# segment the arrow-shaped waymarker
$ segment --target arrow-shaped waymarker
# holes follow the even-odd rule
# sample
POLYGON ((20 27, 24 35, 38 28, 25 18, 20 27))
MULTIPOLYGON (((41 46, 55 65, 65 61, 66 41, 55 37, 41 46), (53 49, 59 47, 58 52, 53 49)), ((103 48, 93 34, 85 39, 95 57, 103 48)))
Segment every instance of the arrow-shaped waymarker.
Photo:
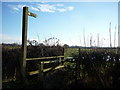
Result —
POLYGON ((36 18, 38 16, 36 14, 29 12, 28 11, 28 15, 33 17, 36 18))

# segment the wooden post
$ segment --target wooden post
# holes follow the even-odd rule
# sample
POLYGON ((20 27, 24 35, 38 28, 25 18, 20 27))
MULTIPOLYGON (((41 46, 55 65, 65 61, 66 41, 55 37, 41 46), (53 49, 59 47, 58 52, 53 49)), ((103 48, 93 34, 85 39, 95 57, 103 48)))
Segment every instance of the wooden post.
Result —
POLYGON ((23 7, 23 15, 22 28, 22 54, 21 67, 21 74, 23 81, 26 79, 26 59, 27 45, 27 34, 28 20, 28 7, 23 7))
POLYGON ((80 48, 79 48, 77 61, 76 62, 76 75, 78 76, 76 76, 78 80, 80 77, 80 48))
POLYGON ((56 64, 56 66, 59 66, 59 61, 60 63, 59 58, 60 57, 55 58, 57 59, 56 64))
POLYGON ((119 54, 120 56, 120 47, 118 47, 117 50, 117 54, 119 54))
POLYGON ((43 68, 44 62, 39 62, 39 72, 38 79, 41 81, 43 81, 43 68))
POLYGON ((60 56, 59 60, 59 64, 62 65, 62 61, 60 60, 62 60, 60 56))
POLYGON ((78 78, 80 78, 80 49, 79 47, 79 51, 78 62, 78 78))
POLYGON ((61 61, 63 66, 64 63, 65 57, 65 48, 65 47, 63 47, 63 56, 64 56, 61 60, 63 61, 61 61))

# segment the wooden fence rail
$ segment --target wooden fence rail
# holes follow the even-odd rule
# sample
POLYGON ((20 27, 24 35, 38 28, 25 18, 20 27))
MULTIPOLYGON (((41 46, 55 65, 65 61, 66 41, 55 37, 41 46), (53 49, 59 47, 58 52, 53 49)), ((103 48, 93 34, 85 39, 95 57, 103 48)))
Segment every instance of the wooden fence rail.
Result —
POLYGON ((54 56, 50 57, 46 57, 36 58, 29 58, 25 59, 28 61, 35 60, 42 60, 43 61, 47 59, 55 59, 60 58, 64 58, 64 56, 54 56))
POLYGON ((35 58, 30 58, 26 59, 26 61, 37 60, 39 61, 39 69, 35 71, 28 72, 28 76, 29 75, 39 74, 40 77, 42 73, 45 72, 49 71, 53 69, 58 69, 64 67, 63 65, 58 65, 64 60, 64 56, 52 56, 54 57, 49 57, 35 58), (43 68, 44 64, 52 63, 56 63, 57 61, 57 65, 47 68, 43 69, 45 68, 43 68), (53 60, 51 60, 52 58, 53 60), (54 60, 54 59, 55 59, 56 60, 54 60))

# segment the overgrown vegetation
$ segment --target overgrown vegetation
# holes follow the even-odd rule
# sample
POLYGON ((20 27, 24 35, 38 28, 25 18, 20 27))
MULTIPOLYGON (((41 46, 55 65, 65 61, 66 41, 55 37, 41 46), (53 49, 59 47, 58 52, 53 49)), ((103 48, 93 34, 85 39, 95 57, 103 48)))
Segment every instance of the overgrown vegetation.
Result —
MULTIPOLYGON (((20 68, 19 70, 21 57, 21 45, 15 44, 2 44, 2 79, 4 82, 7 81, 16 80, 19 76, 20 75, 19 72, 20 68)), ((27 52, 27 58, 34 58, 43 57, 58 56, 63 55, 63 47, 58 44, 57 44, 50 46, 49 42, 47 45, 40 43, 40 45, 37 41, 33 40, 34 41, 28 41, 27 52)), ((38 69, 38 61, 31 61, 27 63, 27 71, 31 71, 37 69, 38 69)), ((47 44, 47 41, 46 42, 47 44)))
MULTIPOLYGON (((82 84, 84 87, 93 88, 119 88, 120 86, 120 68, 119 70, 120 66, 120 53, 118 49, 94 49, 96 48, 90 49, 81 49, 80 51, 80 55, 78 58, 78 49, 69 48, 66 52, 67 56, 71 56, 78 59, 79 61, 80 59, 80 73, 79 80, 76 81, 80 83, 79 86, 82 82, 82 84), (73 53, 70 53, 71 52, 73 53)), ((74 63, 70 64, 71 63, 67 64, 70 66, 74 63)))
MULTIPOLYGON (((59 88, 64 89, 64 88, 68 89, 73 88, 119 88, 120 86, 120 50, 118 49, 106 49, 88 48, 90 49, 82 48, 81 48, 79 53, 78 48, 66 48, 69 46, 65 45, 64 57, 72 57, 75 59, 72 61, 64 62, 64 65, 65 67, 59 70, 54 70, 46 75, 43 79, 45 79, 41 82, 36 80, 38 79, 36 78, 31 78, 28 85, 25 86, 19 83, 20 82, 16 80, 17 76, 19 76, 18 69, 19 71, 19 64, 21 53, 20 54, 21 46, 17 45, 13 46, 6 45, 2 45, 2 75, 3 81, 7 80, 12 79, 12 81, 7 83, 4 83, 3 86, 5 88, 12 88, 12 87, 16 88, 27 87, 32 88, 30 87, 36 88, 34 87, 42 88, 40 87, 51 88, 59 88), (79 75, 81 76, 77 76, 77 73, 76 60, 79 60, 80 62, 80 66, 79 75)), ((56 56, 63 55, 63 47, 59 45, 51 46, 47 44, 48 45, 41 44, 37 44, 33 43, 35 44, 29 44, 27 48, 27 58, 40 57, 52 56, 56 56)), ((30 62, 28 65, 30 70, 36 69, 38 67, 37 64, 39 62, 30 62)))

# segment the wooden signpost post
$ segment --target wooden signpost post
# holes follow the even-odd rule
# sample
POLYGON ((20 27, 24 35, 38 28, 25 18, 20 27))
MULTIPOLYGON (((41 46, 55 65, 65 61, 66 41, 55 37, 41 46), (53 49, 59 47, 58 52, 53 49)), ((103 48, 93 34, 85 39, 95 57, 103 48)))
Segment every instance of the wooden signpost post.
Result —
POLYGON ((21 68, 20 72, 21 70, 21 79, 24 81, 26 78, 26 58, 27 52, 26 54, 27 50, 27 34, 28 20, 28 16, 31 16, 36 18, 37 16, 37 15, 28 11, 28 7, 23 7, 23 16, 22 29, 22 56, 21 63, 20 68, 21 66, 20 70, 21 68))

